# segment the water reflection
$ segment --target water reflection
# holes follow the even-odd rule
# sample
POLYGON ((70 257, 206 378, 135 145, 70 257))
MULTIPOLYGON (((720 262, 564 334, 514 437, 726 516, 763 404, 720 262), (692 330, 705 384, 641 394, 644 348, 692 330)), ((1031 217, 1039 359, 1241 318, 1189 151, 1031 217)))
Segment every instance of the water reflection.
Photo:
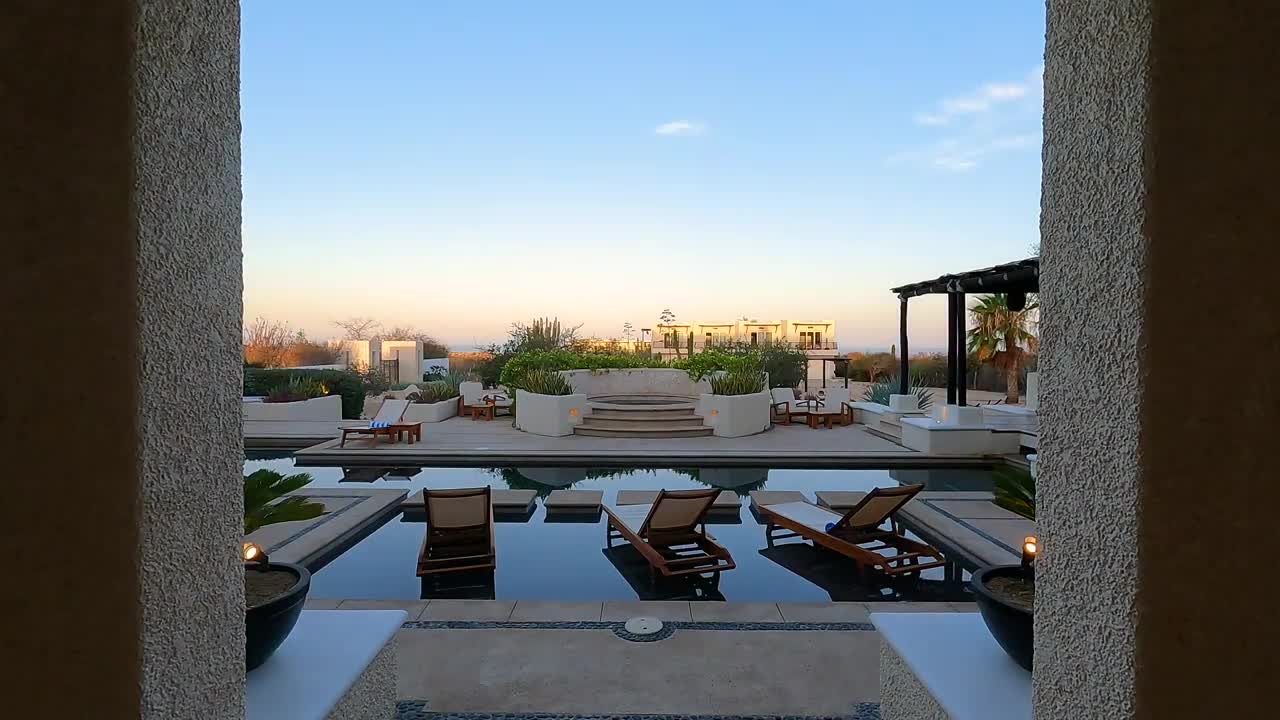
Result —
POLYGON ((365 487, 405 490, 411 495, 425 488, 440 489, 489 485, 497 489, 529 489, 544 498, 555 489, 602 490, 604 503, 614 503, 620 490, 654 491, 715 487, 735 492, 744 499, 741 511, 711 514, 708 531, 732 553, 738 568, 723 574, 718 583, 653 580, 648 565, 629 544, 605 549, 605 523, 598 512, 548 515, 544 503, 516 513, 495 514, 498 569, 492 573, 422 581, 415 572, 425 528, 423 511, 408 512, 376 530, 312 576, 313 598, 415 599, 420 598, 487 598, 572 601, 624 599, 726 599, 732 601, 927 600, 964 599, 958 568, 928 570, 922 580, 863 586, 852 561, 806 544, 768 547, 763 527, 752 515, 747 497, 752 490, 796 490, 812 500, 817 490, 865 490, 907 482, 924 482, 928 490, 990 490, 991 473, 975 469, 883 470, 812 470, 769 468, 564 468, 527 466, 482 468, 390 467, 296 467, 288 454, 255 452, 245 463, 246 472, 266 467, 285 473, 304 471, 314 475, 313 488, 338 488, 357 480, 365 487))

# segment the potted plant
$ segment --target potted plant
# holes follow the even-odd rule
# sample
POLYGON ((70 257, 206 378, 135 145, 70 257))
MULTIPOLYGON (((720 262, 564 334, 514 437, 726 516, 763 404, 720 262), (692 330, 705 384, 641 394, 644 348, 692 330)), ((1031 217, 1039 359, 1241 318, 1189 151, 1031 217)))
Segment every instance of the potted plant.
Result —
POLYGON ((521 374, 513 385, 516 391, 515 413, 515 427, 529 433, 547 436, 565 436, 573 433, 573 427, 581 423, 586 403, 586 395, 574 393, 570 384, 559 371, 532 369, 521 374))
POLYGON ((290 377, 287 382, 271 387, 261 402, 243 404, 242 409, 244 419, 254 421, 333 420, 342 419, 343 408, 341 396, 332 394, 324 383, 308 377, 290 377))
MULTIPOLYGON (((241 553, 245 562, 246 634, 246 671, 250 671, 262 664, 279 646, 291 632, 300 614, 309 589, 310 573, 304 566, 289 563, 271 562, 262 548, 253 542, 245 542, 241 553)), ((260 469, 244 477, 244 529, 246 536, 263 526, 281 522, 312 519, 324 513, 323 505, 298 496, 280 498, 312 482, 312 477, 306 472, 287 476, 268 469, 260 469)))
POLYGON ((403 417, 406 422, 441 422, 456 415, 458 411, 460 394, 458 384, 445 380, 438 380, 425 383, 415 391, 406 396, 411 402, 403 417))
POLYGON ((714 435, 722 437, 738 437, 762 432, 770 428, 771 395, 766 388, 766 374, 752 367, 725 372, 718 372, 709 377, 711 392, 700 396, 699 411, 705 424, 713 429, 714 435))

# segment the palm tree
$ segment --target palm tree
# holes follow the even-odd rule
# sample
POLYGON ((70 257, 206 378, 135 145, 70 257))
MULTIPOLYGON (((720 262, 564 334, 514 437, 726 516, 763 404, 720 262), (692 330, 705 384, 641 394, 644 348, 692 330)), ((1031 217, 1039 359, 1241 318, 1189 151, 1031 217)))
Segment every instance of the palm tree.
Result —
POLYGON ((1028 297, 1026 307, 1021 310, 1010 310, 1006 294, 993 294, 982 298, 969 310, 974 324, 968 332, 968 351, 975 353, 980 361, 989 361, 1004 369, 1006 376, 1006 401, 1011 404, 1018 402, 1020 372, 1028 351, 1035 352, 1038 346, 1038 338, 1028 329, 1033 321, 1033 312, 1039 308, 1033 297, 1028 297))

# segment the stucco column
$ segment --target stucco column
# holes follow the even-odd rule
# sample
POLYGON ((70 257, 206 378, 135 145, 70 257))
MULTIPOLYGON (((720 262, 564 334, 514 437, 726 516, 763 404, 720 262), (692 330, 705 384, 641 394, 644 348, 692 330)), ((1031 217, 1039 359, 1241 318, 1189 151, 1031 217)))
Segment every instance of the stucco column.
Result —
POLYGON ((0 301, 8 334, 1 434, 6 452, 0 530, 6 554, 0 603, 5 666, 0 685, 4 717, 238 718, 243 716, 243 581, 236 554, 241 527, 240 340, 241 311, 238 4, 232 0, 48 2, 20 0, 0 10, 0 301))
POLYGON ((1049 5, 1045 82, 1042 291, 1041 428, 1038 519, 1043 542, 1036 601, 1036 718, 1127 717, 1256 717, 1275 710, 1277 616, 1271 596, 1278 474, 1274 454, 1280 430, 1280 285, 1274 282, 1280 215, 1275 179, 1280 153, 1280 84, 1275 80, 1280 14, 1272 3, 1052 0, 1049 5))

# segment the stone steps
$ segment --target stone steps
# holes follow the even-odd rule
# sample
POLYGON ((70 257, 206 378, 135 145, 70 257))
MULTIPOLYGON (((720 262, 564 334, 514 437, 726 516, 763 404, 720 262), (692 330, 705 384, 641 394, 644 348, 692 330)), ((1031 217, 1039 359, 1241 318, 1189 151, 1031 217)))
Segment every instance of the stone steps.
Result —
POLYGON ((623 438, 669 438, 706 436, 713 434, 713 429, 703 425, 703 419, 695 414, 695 406, 692 402, 683 401, 667 403, 653 403, 645 402, 621 403, 593 402, 582 423, 574 428, 574 435, 623 438))
POLYGON ((626 410, 619 408, 607 408, 592 406, 590 410, 590 417, 614 419, 628 419, 641 420, 697 417, 692 407, 676 407, 667 409, 661 408, 638 408, 634 410, 626 410))

